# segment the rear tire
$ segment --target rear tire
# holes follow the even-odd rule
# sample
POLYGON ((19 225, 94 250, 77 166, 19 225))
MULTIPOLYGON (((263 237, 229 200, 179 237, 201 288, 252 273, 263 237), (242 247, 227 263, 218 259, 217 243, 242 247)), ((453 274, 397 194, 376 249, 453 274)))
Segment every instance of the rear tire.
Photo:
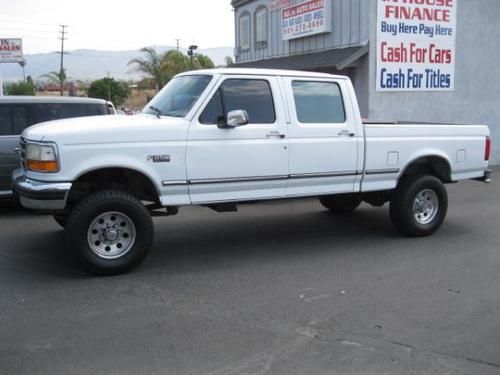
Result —
POLYGON ((65 229, 65 242, 68 249, 74 251, 85 268, 94 274, 103 275, 112 275, 126 273, 136 266, 146 257, 152 244, 154 231, 151 215, 141 202, 131 195, 122 191, 109 190, 92 193, 75 206, 68 218, 65 229))
POLYGON ((332 212, 342 214, 348 213, 356 209, 361 203, 361 199, 359 195, 353 194, 344 194, 342 195, 338 195, 324 196, 319 198, 321 204, 332 212))
POLYGON ((393 194, 390 205, 390 216, 393 224, 399 232, 406 236, 413 237, 419 237, 431 235, 441 226, 446 216, 448 205, 448 199, 447 192, 442 182, 436 177, 428 175, 421 176, 412 176, 404 177, 399 183, 393 194))

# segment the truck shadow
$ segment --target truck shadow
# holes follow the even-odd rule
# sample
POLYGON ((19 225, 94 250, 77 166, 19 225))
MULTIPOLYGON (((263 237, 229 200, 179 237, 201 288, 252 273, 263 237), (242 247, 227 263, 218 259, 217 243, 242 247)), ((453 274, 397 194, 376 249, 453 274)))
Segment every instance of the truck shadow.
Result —
MULTIPOLYGON (((155 238, 153 248, 144 263, 132 272, 139 273, 154 271, 165 273, 208 272, 221 267, 236 267, 251 263, 259 262, 264 265, 270 261, 278 262, 302 257, 329 254, 335 256, 346 252, 353 253, 377 251, 392 251, 396 248, 404 248, 411 239, 405 238, 398 234, 391 225, 387 209, 375 209, 364 207, 355 212, 344 215, 336 215, 326 211, 301 212, 297 213, 281 212, 266 208, 267 214, 259 212, 221 214, 211 213, 187 217, 160 218, 155 220, 155 238)), ((54 221, 53 230, 36 233, 28 233, 18 240, 15 234, 4 236, 3 242, 12 250, 0 249, 0 255, 7 255, 2 262, 9 261, 16 268, 17 272, 44 275, 49 278, 86 278, 90 275, 82 269, 72 253, 66 249, 63 243, 63 232, 54 221)), ((52 218, 40 217, 44 222, 44 230, 52 218)), ((464 232, 459 228, 454 228, 453 232, 464 232)), ((427 239, 412 239, 418 241, 427 239)))
POLYGON ((148 260, 141 269, 165 267, 173 272, 195 270, 199 270, 207 265, 212 266, 232 264, 236 265, 250 261, 260 261, 265 262, 267 258, 281 258, 300 257, 305 254, 336 253, 359 251, 366 251, 373 248, 388 247, 390 243, 404 240, 395 230, 390 222, 387 210, 361 209, 355 212, 344 215, 336 215, 326 211, 307 212, 296 215, 288 213, 239 218, 237 214, 229 214, 224 219, 192 221, 187 225, 181 222, 170 222, 166 219, 156 223, 155 242, 148 260))

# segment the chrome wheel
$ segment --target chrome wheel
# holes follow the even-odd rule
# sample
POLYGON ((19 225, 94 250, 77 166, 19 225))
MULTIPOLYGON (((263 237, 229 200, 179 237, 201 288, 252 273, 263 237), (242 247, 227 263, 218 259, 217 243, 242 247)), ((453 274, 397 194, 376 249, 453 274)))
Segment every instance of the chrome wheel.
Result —
POLYGON ((101 258, 106 259, 116 259, 122 257, 131 250, 135 242, 136 236, 136 231, 135 226, 131 219, 125 214, 118 212, 106 212, 96 217, 89 226, 87 237, 88 243, 92 251, 101 258))
POLYGON ((414 203, 413 210, 413 214, 415 219, 418 224, 425 225, 431 223, 436 217, 438 213, 439 209, 439 200, 437 195, 434 191, 429 189, 425 189, 418 193, 415 198, 414 203))

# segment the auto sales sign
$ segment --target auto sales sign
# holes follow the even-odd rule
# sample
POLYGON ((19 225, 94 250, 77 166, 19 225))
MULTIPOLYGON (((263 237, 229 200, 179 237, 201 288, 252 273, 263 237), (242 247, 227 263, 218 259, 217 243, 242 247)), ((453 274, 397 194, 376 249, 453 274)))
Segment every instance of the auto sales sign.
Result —
POLYGON ((0 41, 0 63, 7 62, 19 62, 23 60, 22 43, 22 39, 18 39, 6 38, 5 39, 1 38, 0 41))
POLYGON ((331 31, 331 0, 311 0, 282 9, 282 38, 284 41, 331 31))
POLYGON ((377 15, 377 69, 376 87, 377 91, 454 91, 455 62, 456 56, 455 50, 457 7, 458 0, 377 0, 378 4, 377 15))

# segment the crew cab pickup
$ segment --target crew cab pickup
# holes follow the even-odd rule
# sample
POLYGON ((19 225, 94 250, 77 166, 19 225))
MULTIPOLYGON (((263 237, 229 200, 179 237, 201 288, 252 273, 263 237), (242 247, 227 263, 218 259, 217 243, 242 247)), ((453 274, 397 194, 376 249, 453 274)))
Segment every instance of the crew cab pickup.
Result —
POLYGON ((352 84, 347 77, 307 72, 251 69, 216 69, 183 73, 172 79, 138 116, 104 116, 55 121, 33 126, 23 132, 20 145, 23 167, 13 173, 13 189, 25 207, 51 213, 65 229, 65 243, 92 273, 113 274, 127 272, 143 260, 152 244, 154 230, 151 216, 176 214, 181 206, 202 205, 220 212, 235 211, 239 202, 317 196, 324 207, 338 214, 355 210, 363 201, 377 207, 390 201, 390 216, 397 230, 407 236, 426 236, 437 230, 445 218, 448 202, 445 184, 469 178, 489 182, 488 162, 490 151, 489 128, 481 125, 452 125, 420 123, 363 123, 352 84))

